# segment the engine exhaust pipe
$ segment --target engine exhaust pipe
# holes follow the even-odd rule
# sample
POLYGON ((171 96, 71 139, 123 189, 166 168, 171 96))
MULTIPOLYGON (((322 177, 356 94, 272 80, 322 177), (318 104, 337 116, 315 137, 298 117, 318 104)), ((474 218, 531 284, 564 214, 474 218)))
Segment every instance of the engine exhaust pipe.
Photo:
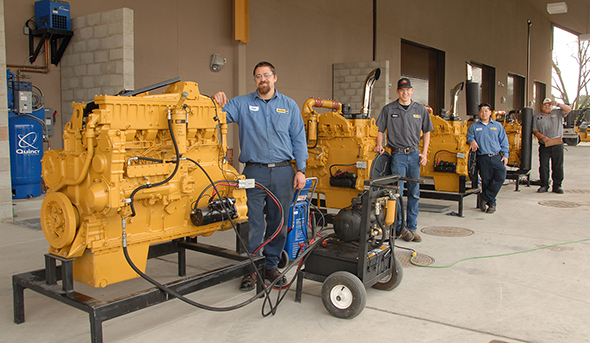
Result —
POLYGON ((376 68, 368 74, 365 80, 365 85, 363 93, 363 102, 361 112, 361 114, 366 115, 370 117, 370 108, 371 104, 373 87, 375 82, 379 79, 381 71, 380 68, 376 68))
POLYGON ((450 111, 450 118, 457 118, 458 116, 458 101, 460 92, 462 91, 464 86, 464 82, 461 82, 455 86, 452 90, 451 92, 452 96, 452 105, 450 111))

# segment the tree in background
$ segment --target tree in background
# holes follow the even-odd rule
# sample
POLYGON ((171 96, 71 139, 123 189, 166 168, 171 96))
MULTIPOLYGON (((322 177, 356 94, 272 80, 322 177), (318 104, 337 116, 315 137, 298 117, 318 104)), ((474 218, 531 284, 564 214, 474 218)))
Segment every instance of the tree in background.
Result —
POLYGON ((570 104, 573 109, 577 109, 590 107, 590 99, 588 90, 590 79, 590 42, 581 42, 577 39, 577 50, 570 56, 575 60, 579 66, 578 70, 576 91, 574 97, 570 97, 573 95, 567 93, 563 76, 556 56, 553 57, 553 68, 554 72, 553 77, 552 87, 557 93, 556 99, 560 99, 566 104, 570 104))

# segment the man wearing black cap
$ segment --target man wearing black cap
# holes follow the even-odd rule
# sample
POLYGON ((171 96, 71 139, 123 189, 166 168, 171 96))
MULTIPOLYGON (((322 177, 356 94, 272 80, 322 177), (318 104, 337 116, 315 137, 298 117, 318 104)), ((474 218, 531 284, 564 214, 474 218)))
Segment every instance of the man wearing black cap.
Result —
POLYGON ((491 119, 491 109, 490 105, 486 103, 480 104, 478 113, 480 120, 470 125, 467 135, 467 143, 470 144, 470 149, 477 153, 477 166, 481 179, 482 191, 479 195, 479 201, 478 205, 482 212, 493 213, 496 211, 496 197, 506 178, 506 168, 509 158, 509 142, 505 130, 501 124, 491 119))
POLYGON ((562 140, 563 134, 563 120, 568 113, 571 112, 571 107, 564 104, 559 104, 555 101, 547 98, 543 102, 542 109, 533 119, 533 124, 532 131, 534 136, 538 138, 539 144, 539 171, 541 186, 536 192, 542 193, 547 192, 549 188, 549 181, 550 163, 552 172, 552 191, 559 194, 563 194, 562 183, 564 176, 564 171, 563 167, 564 159, 564 149, 562 140), (552 109, 554 106, 559 108, 552 109))
MULTIPOLYGON (((426 165, 430 138, 430 131, 434 130, 429 114, 424 106, 411 100, 414 90, 408 78, 402 78, 398 81, 397 90, 399 98, 383 108, 377 120, 378 134, 375 151, 382 154, 385 150, 383 144, 384 133, 387 129, 387 145, 392 151, 391 170, 392 174, 413 179, 420 179, 420 167, 426 165), (421 134, 423 132, 423 148, 422 153, 418 152, 421 134)), ((423 241, 417 231, 418 206, 420 194, 418 183, 408 182, 408 188, 406 224, 403 230, 401 220, 398 220, 396 231, 398 235, 406 241, 413 241, 418 242, 423 241)), ((403 194, 404 183, 403 180, 400 184, 400 194, 403 194)), ((398 206, 398 216, 402 209, 398 206)))

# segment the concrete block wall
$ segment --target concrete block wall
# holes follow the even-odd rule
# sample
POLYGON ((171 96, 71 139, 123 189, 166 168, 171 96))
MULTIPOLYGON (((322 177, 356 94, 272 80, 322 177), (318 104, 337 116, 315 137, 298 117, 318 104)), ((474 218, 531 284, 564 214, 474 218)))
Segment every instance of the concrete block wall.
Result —
POLYGON ((376 68, 381 68, 380 78, 375 83, 373 89, 373 96, 371 106, 371 117, 377 118, 381 110, 387 103, 391 102, 389 95, 390 86, 389 73, 389 61, 374 61, 370 62, 344 63, 333 64, 333 95, 334 99, 343 103, 350 104, 353 113, 360 113, 362 106, 365 79, 370 72, 376 68))
POLYGON ((125 89, 130 90, 134 89, 134 38, 133 9, 124 8, 71 19, 74 35, 61 61, 62 117, 62 123, 67 123, 70 119, 73 112, 71 102, 88 102, 93 101, 95 95, 113 95, 125 89))
POLYGON ((0 74, 0 219, 7 219, 13 217, 12 206, 12 191, 10 167, 10 160, 8 126, 7 84, 6 75, 6 44, 4 14, 4 1, 0 0, 0 70, 3 70, 0 74))

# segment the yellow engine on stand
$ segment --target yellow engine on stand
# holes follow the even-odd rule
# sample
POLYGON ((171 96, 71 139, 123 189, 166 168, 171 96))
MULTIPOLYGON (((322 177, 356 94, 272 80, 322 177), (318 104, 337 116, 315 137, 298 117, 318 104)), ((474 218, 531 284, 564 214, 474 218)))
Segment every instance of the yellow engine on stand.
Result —
POLYGON ((370 172, 375 155, 374 149, 378 132, 374 119, 367 118, 357 119, 346 119, 342 112, 342 104, 336 101, 316 99, 311 98, 305 102, 302 112, 303 119, 306 124, 308 133, 308 144, 314 144, 308 149, 309 155, 307 162, 307 177, 318 177, 318 183, 315 190, 317 194, 324 194, 326 206, 333 208, 343 208, 350 205, 350 201, 363 191, 363 182, 370 178, 370 172), (316 113, 311 107, 325 107, 335 109, 335 111, 324 113, 316 113))
MULTIPOLYGON (((473 177, 475 170, 475 155, 470 152, 470 148, 466 141, 466 136, 469 123, 458 120, 446 120, 441 117, 432 114, 432 110, 428 108, 429 113, 433 126, 430 136, 430 144, 428 152, 428 161, 426 165, 421 168, 421 177, 429 177, 433 179, 435 190, 440 191, 459 192, 462 178, 473 177)), ((422 152, 423 142, 421 139, 420 149, 422 152)))
POLYGON ((71 121, 66 124, 63 136, 65 149, 48 151, 42 161, 42 174, 49 191, 42 204, 41 221, 43 232, 50 245, 49 253, 73 260, 74 280, 95 287, 100 287, 137 277, 136 273, 127 265, 122 252, 122 223, 124 219, 129 254, 140 270, 145 269, 150 244, 186 237, 205 236, 219 230, 226 230, 232 227, 226 219, 231 218, 236 223, 247 221, 246 190, 235 187, 237 179, 243 178, 224 158, 227 128, 225 115, 210 98, 199 94, 198 84, 191 82, 177 82, 170 85, 162 94, 152 95, 144 93, 133 96, 97 96, 91 104, 75 104, 71 121), (221 205, 212 196, 212 185, 205 172, 213 181, 228 180, 217 184, 217 188, 226 198, 221 205))
POLYGON ((503 126, 507 135, 509 143, 509 148, 510 154, 508 164, 511 166, 515 166, 517 167, 521 165, 522 145, 522 133, 523 129, 521 121, 517 119, 514 112, 507 114, 503 111, 493 111, 491 118, 496 121, 500 122, 503 126))
POLYGON ((343 208, 351 205, 351 200, 363 192, 364 181, 369 179, 375 157, 374 149, 378 132, 375 120, 368 115, 368 108, 370 101, 373 84, 379 77, 380 69, 375 69, 370 73, 365 82, 365 100, 362 113, 354 114, 350 113, 350 107, 337 101, 311 98, 306 101, 301 112, 307 130, 308 150, 309 155, 306 167, 308 177, 317 177, 318 181, 315 192, 324 196, 326 207, 335 208, 343 208), (327 108, 332 112, 318 113, 312 107, 327 108))
MULTIPOLYGON (((429 107, 430 116, 434 128, 431 132, 430 145, 428 153, 428 162, 421 170, 421 176, 433 178, 435 190, 440 191, 459 192, 461 188, 461 180, 474 180, 477 176, 475 168, 475 153, 471 152, 466 140, 466 134, 473 121, 447 120, 439 116, 435 116, 429 107)), ((520 121, 513 118, 508 118, 505 111, 493 111, 491 117, 502 124, 508 137, 510 154, 508 165, 517 167, 521 165, 522 143, 522 126, 520 121)), ((422 150, 422 141, 420 148, 422 150)))

